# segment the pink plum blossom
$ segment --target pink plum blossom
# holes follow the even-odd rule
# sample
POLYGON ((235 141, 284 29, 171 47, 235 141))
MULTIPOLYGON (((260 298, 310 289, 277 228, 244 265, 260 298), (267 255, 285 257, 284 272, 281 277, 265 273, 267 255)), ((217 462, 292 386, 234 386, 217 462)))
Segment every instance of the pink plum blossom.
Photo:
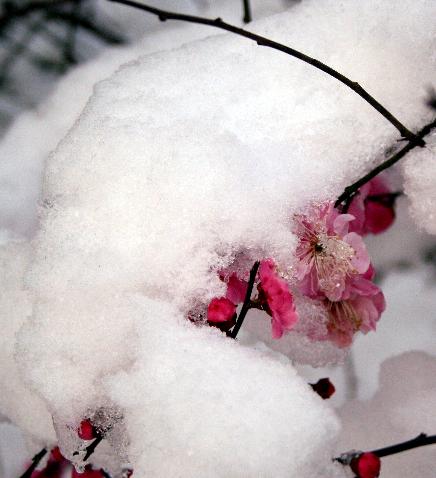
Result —
POLYGON ((359 191, 352 201, 349 208, 348 212, 356 218, 350 225, 349 230, 356 232, 361 235, 374 234, 378 234, 384 231, 391 226, 395 218, 394 204, 396 196, 392 192, 387 182, 383 176, 377 176, 361 187, 359 191))
POLYGON ((209 323, 219 323, 231 321, 234 316, 236 311, 236 305, 224 296, 220 298, 213 298, 209 304, 207 310, 207 318, 209 323))
POLYGON ((382 291, 374 285, 370 295, 359 295, 355 294, 350 298, 345 300, 334 302, 326 300, 325 305, 328 312, 329 320, 327 325, 328 333, 327 339, 333 342, 339 347, 347 347, 351 345, 354 334, 358 331, 365 333, 376 329, 376 324, 385 308, 385 301, 382 291))
POLYGON ((234 272, 229 278, 227 282, 226 298, 230 300, 234 304, 238 304, 244 301, 248 286, 248 284, 246 281, 239 279, 234 272))
POLYGON ((333 203, 328 202, 323 204, 312 206, 307 213, 295 216, 295 232, 300 240, 295 254, 299 260, 296 270, 296 276, 300 290, 305 295, 314 299, 321 299, 325 297, 331 301, 337 301, 350 294, 347 289, 350 279, 367 271, 370 264, 369 257, 361 236, 354 232, 349 232, 349 225, 354 220, 354 216, 350 214, 341 214, 333 207, 333 203))
POLYGON ((259 275, 260 282, 258 286, 260 298, 264 305, 265 310, 272 316, 272 337, 275 339, 282 337, 283 333, 292 329, 298 320, 292 294, 290 293, 288 283, 277 274, 275 265, 272 259, 267 259, 260 262, 259 275))

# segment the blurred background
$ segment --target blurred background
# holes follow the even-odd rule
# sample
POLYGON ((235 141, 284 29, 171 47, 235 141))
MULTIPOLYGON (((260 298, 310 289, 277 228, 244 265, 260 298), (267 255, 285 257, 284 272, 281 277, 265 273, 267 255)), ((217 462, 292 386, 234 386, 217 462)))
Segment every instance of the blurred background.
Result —
MULTIPOLYGON (((0 138, 5 132, 7 127, 19 112, 36 107, 52 90, 57 80, 72 68, 95 57, 107 47, 127 44, 155 29, 159 22, 152 15, 138 14, 136 10, 104 0, 3 0, 0 4, 0 138)), ((224 18, 241 24, 244 16, 244 0, 232 0, 221 2, 214 0, 153 0, 145 3, 151 5, 180 12, 216 16, 225 14, 224 18)), ((250 2, 250 9, 255 18, 282 11, 299 0, 255 0, 250 2)))

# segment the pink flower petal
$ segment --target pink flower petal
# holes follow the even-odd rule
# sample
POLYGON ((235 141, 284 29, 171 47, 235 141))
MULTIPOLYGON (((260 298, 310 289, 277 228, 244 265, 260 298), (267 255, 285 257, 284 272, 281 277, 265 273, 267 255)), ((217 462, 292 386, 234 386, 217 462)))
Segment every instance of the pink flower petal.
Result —
POLYGON ((356 271, 361 274, 366 272, 368 270, 370 263, 370 259, 365 245, 361 236, 356 233, 352 232, 344 236, 343 240, 353 248, 355 252, 355 254, 351 261, 352 264, 356 271))
POLYGON ((217 323, 226 322, 232 319, 236 311, 236 306, 228 299, 224 297, 212 299, 209 305, 207 310, 207 314, 208 322, 213 323, 217 323))
POLYGON ((291 330, 298 320, 292 295, 289 290, 288 284, 283 279, 279 277, 275 271, 275 264, 271 259, 267 259, 261 262, 259 269, 259 273, 260 283, 258 287, 264 296, 268 307, 272 317, 272 337, 275 339, 281 338, 285 331, 291 330))
POLYGON ((229 278, 227 285, 226 298, 230 300, 234 304, 244 303, 244 301, 248 286, 247 282, 240 279, 235 275, 237 274, 232 274, 229 278))

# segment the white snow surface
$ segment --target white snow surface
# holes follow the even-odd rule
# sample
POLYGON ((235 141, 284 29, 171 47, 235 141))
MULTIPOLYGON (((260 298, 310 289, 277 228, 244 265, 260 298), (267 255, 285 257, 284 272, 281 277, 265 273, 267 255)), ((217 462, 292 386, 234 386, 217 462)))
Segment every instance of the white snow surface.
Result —
POLYGON ((421 149, 415 149, 404 162, 405 191, 410 201, 410 206, 411 214, 420 228, 436 236, 436 133, 435 131, 426 138, 426 146, 421 149))
POLYGON ((2 333, 0 335, 0 389, 0 412, 38 442, 45 443, 55 442, 55 436, 50 414, 44 401, 27 388, 21 377, 15 358, 15 337, 20 328, 32 312, 32 306, 28 291, 25 290, 23 281, 24 273, 29 261, 30 247, 27 242, 16 242, 12 241, 0 247, 0 320, 2 333))
POLYGON ((221 333, 215 330, 191 327, 182 316, 175 322, 176 312, 163 303, 146 300, 139 338, 137 362, 130 372, 123 371, 109 380, 112 399, 123 408, 131 444, 129 449, 133 467, 140 476, 166 477, 171 476, 243 477, 250 476, 280 477, 299 476, 315 477, 342 476, 342 471, 331 463, 333 438, 338 430, 338 424, 331 410, 296 373, 288 360, 276 357, 270 352, 261 353, 242 347, 230 340, 223 340, 221 333))
MULTIPOLYGON (((204 302, 224 292, 216 271, 230 264, 238 252, 245 251, 253 259, 273 256, 284 270, 292 265, 295 239, 290 230, 290 217, 312 201, 336 197, 343 187, 364 172, 399 137, 395 129, 353 92, 317 70, 290 57, 228 34, 190 43, 176 49, 138 56, 138 46, 84 68, 84 85, 66 106, 66 117, 54 134, 49 133, 62 115, 56 108, 82 76, 70 77, 46 111, 47 125, 32 130, 31 135, 41 139, 34 152, 19 151, 14 165, 14 146, 31 118, 25 116, 2 145, 8 157, 1 174, 2 194, 17 193, 17 203, 5 200, 1 226, 29 236, 36 229, 31 260, 18 270, 15 288, 21 291, 24 268, 29 309, 17 309, 8 340, 17 332, 16 356, 29 397, 22 400, 26 406, 36 399, 48 419, 40 432, 48 443, 52 436, 50 413, 73 431, 81 419, 101 408, 122 410, 129 441, 127 452, 138 476, 248 476, 334 477, 342 475, 342 469, 331 464, 332 446, 339 428, 333 414, 296 373, 286 357, 260 347, 242 346, 209 329, 197 329, 181 317, 195 302, 204 302), (64 133, 64 138, 46 162, 39 223, 35 222, 35 205, 40 185, 39 166, 64 133), (96 77, 112 76, 96 85, 79 119, 71 126, 89 95, 96 77), (26 165, 35 169, 17 180, 26 165), (111 74, 125 59, 131 61, 111 74)), ((413 130, 430 118, 421 100, 434 71, 434 2, 405 0, 400 12, 394 2, 308 0, 285 13, 251 24, 249 28, 312 54, 358 81, 413 130)), ((30 419, 7 410, 0 411, 37 436, 30 419)), ((184 43, 164 35, 167 49, 184 43)), ((70 454, 72 443, 66 438, 60 445, 70 454)), ((19 378, 5 404, 23 383, 19 378)), ((156 50, 155 38, 146 53, 156 50)), ((14 360, 12 349, 4 360, 14 360)), ((11 303, 2 317, 9 318, 11 303)))

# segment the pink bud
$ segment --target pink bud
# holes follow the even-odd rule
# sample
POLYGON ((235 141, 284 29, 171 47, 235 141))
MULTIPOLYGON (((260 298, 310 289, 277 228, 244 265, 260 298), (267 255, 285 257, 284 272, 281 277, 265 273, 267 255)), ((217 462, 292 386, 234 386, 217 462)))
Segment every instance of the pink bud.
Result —
POLYGON ((351 469, 355 472, 358 478, 376 478, 380 475, 381 462, 379 457, 373 453, 369 452, 365 452, 352 459, 350 465, 351 469))
POLYGON ((212 299, 208 307, 207 314, 208 322, 213 323, 218 323, 230 321, 233 317, 236 311, 236 306, 228 299, 224 297, 212 299))
POLYGON ((78 435, 81 439, 86 440, 91 440, 95 438, 96 438, 96 432, 94 427, 88 419, 84 419, 86 420, 82 420, 78 429, 78 435))
POLYGON ((329 379, 330 378, 323 378, 319 380, 318 381, 318 382, 314 384, 310 384, 313 389, 321 398, 325 399, 329 399, 335 392, 335 388, 334 386, 329 379))

